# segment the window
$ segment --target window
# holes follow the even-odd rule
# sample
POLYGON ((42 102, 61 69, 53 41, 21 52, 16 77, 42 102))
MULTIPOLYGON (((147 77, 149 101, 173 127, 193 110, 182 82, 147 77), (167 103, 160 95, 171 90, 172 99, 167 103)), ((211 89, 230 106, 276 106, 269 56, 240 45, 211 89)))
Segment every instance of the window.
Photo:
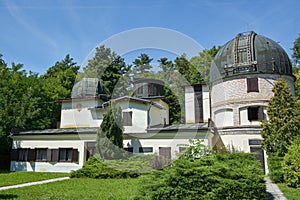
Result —
POLYGON ((28 149, 18 149, 18 161, 27 161, 28 151, 28 149))
POLYGON ((64 149, 59 149, 59 161, 70 161, 71 163, 72 159, 72 149, 68 149, 62 148, 64 149))
POLYGON ((263 107, 259 106, 261 107, 248 107, 247 111, 248 113, 248 120, 251 121, 259 121, 264 119, 263 107))
POLYGON ((188 148, 186 147, 179 147, 179 152, 182 152, 186 150, 188 148))
POLYGON ((153 152, 153 147, 139 147, 139 153, 149 153, 153 152))
POLYGON ((128 152, 133 153, 133 147, 125 147, 124 150, 128 152))
POLYGON ((247 92, 259 92, 258 83, 258 78, 247 78, 247 92))
POLYGON ((36 149, 36 161, 47 161, 47 149, 46 148, 44 149, 36 149))
POLYGON ((132 112, 131 111, 129 112, 123 112, 123 125, 126 126, 132 126, 132 112))

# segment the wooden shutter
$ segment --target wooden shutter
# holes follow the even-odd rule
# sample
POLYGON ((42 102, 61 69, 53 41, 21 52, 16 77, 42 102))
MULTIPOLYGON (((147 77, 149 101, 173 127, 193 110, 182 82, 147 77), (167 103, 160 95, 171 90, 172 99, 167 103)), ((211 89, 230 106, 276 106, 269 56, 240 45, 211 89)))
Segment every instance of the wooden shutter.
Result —
POLYGON ((59 161, 59 149, 53 149, 51 150, 52 152, 51 161, 57 161, 55 162, 59 161))
POLYGON ((47 161, 51 161, 52 151, 51 149, 47 149, 47 161))
POLYGON ((11 152, 11 160, 13 161, 17 161, 18 159, 18 149, 12 149, 11 152))
POLYGON ((123 112, 123 125, 126 126, 132 126, 132 112, 123 112))
POLYGON ((168 159, 172 158, 171 157, 171 147, 159 147, 159 155, 164 157, 168 159))
POLYGON ((195 85, 194 88, 194 99, 195 115, 195 122, 198 123, 202 123, 203 121, 203 101, 202 90, 202 86, 200 85, 195 85))
POLYGON ((264 115, 263 108, 261 105, 258 109, 258 120, 261 120, 259 121, 264 120, 264 115))
POLYGON ((247 78, 247 92, 259 92, 258 83, 258 78, 247 78))
POLYGON ((72 162, 78 162, 79 153, 77 149, 72 149, 72 162))
POLYGON ((27 160, 30 161, 35 161, 35 149, 28 149, 28 155, 27 160))

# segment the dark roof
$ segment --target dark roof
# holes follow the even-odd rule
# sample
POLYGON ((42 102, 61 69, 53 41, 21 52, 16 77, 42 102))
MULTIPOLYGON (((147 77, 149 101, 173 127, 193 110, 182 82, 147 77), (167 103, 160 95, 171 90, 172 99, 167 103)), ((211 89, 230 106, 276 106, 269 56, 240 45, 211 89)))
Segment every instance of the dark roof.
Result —
POLYGON ((76 83, 73 88, 72 91, 72 98, 82 98, 100 96, 107 96, 108 94, 108 93, 104 85, 100 83, 98 79, 96 78, 83 78, 83 79, 76 83))
POLYGON ((56 135, 73 134, 92 134, 97 132, 98 128, 99 127, 93 127, 89 128, 67 128, 53 129, 35 130, 22 131, 16 132, 12 132, 11 135, 12 136, 31 135, 56 135))
POLYGON ((288 56, 282 47, 276 42, 264 36, 255 34, 254 32, 239 33, 235 38, 228 42, 219 50, 214 59, 211 65, 210 74, 210 82, 212 82, 229 77, 241 74, 258 73, 274 73, 286 75, 292 75, 292 66, 288 56))
POLYGON ((193 124, 176 124, 163 127, 152 127, 147 129, 147 132, 162 132, 181 131, 195 131, 204 130, 204 131, 208 130, 208 123, 195 123, 193 124))

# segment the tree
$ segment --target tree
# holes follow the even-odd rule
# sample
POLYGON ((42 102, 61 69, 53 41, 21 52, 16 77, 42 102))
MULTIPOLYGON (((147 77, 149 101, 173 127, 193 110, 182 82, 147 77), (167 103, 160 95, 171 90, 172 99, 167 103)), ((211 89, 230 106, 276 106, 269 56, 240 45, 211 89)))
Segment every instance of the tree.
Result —
POLYGON ((59 98, 66 98, 71 97, 72 89, 75 83, 78 71, 80 67, 73 60, 68 53, 62 61, 56 62, 54 66, 50 67, 41 77, 43 81, 43 94, 41 94, 42 101, 45 102, 43 111, 45 117, 49 118, 50 122, 50 126, 46 126, 43 128, 56 128, 57 121, 59 121, 60 117, 61 109, 60 104, 56 103, 55 104, 55 100, 59 98))
POLYGON ((106 159, 118 159, 123 157, 124 156, 123 145, 123 136, 122 115, 121 117, 122 112, 120 107, 116 105, 113 104, 111 101, 109 105, 105 114, 103 120, 97 133, 97 142, 96 146, 99 153, 100 153, 101 159, 105 160, 106 159))
POLYGON ((294 60, 295 66, 299 65, 300 61, 300 35, 299 33, 299 37, 295 39, 293 48, 292 49, 293 53, 292 56, 294 60))
POLYGON ((286 154, 288 147, 291 143, 296 135, 299 134, 300 127, 299 125, 300 117, 295 100, 292 96, 290 89, 288 85, 284 79, 279 79, 275 84, 272 90, 274 95, 270 100, 267 108, 268 120, 262 122, 262 129, 261 134, 263 138, 262 146, 266 151, 268 155, 283 156, 286 154))
POLYGON ((143 53, 134 60, 133 65, 133 71, 134 75, 140 75, 145 73, 149 73, 152 68, 151 64, 150 63, 152 62, 153 58, 151 58, 146 54, 143 53))
MULTIPOLYGON (((122 58, 114 52, 109 48, 105 48, 104 45, 102 45, 98 47, 97 46, 95 54, 93 58, 89 60, 87 66, 83 68, 83 73, 79 75, 79 78, 87 77, 92 78, 98 78, 104 85, 110 94, 115 93, 118 94, 121 90, 126 89, 126 86, 122 85, 123 84, 118 84, 119 87, 122 86, 121 88, 116 88, 116 86, 120 79, 129 71, 131 66, 126 64, 123 58, 122 58), (118 90, 116 91, 114 92, 114 90, 118 90)), ((128 81, 124 81, 121 83, 127 83, 128 85, 128 81)))

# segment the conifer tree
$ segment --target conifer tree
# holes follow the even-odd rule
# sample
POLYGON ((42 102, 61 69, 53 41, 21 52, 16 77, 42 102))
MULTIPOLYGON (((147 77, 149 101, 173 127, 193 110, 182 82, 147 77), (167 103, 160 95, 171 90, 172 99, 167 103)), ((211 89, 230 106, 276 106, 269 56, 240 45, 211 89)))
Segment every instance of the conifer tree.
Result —
POLYGON ((117 159, 122 158, 124 153, 123 148, 123 130, 122 123, 121 110, 119 106, 116 106, 111 103, 107 109, 107 111, 104 116, 103 121, 100 126, 97 133, 97 144, 96 146, 98 151, 100 155, 102 160, 109 159, 117 159))
POLYGON ((263 138, 262 145, 266 151, 268 155, 284 156, 287 151, 288 146, 290 145, 296 135, 299 134, 300 127, 299 122, 299 112, 296 105, 295 99, 293 98, 288 85, 285 80, 281 79, 275 83, 273 90, 274 96, 270 99, 269 104, 267 108, 268 120, 262 122, 262 129, 261 134, 263 138))

